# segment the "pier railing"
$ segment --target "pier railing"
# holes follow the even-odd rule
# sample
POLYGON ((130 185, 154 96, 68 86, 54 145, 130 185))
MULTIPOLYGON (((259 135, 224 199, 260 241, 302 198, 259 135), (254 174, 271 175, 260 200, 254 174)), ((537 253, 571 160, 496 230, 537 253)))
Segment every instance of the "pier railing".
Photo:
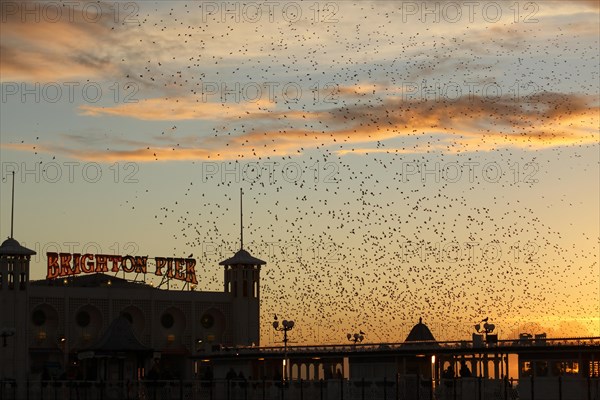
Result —
MULTIPOLYGON (((484 342, 479 345, 470 340, 450 341, 421 341, 394 343, 367 343, 343 344, 287 346, 287 353, 305 353, 337 352, 344 353, 382 351, 405 350, 412 351, 420 349, 431 349, 433 344, 439 349, 478 349, 484 347, 488 347, 499 348, 508 350, 516 348, 532 346, 554 346, 567 347, 582 346, 586 347, 600 346, 600 337, 581 337, 579 338, 523 338, 499 340, 489 345, 484 342)), ((217 351, 234 351, 239 354, 268 353, 284 353, 284 346, 250 347, 238 346, 236 347, 221 347, 217 351)))
POLYGON ((414 376, 383 378, 375 380, 350 380, 346 379, 277 381, 269 380, 178 380, 104 381, 28 381, 24 382, 0 381, 0 400, 183 400, 408 400, 600 400, 600 378, 562 377, 543 378, 537 377, 524 378, 520 380, 497 380, 477 378, 464 378, 446 379, 436 382, 414 376))

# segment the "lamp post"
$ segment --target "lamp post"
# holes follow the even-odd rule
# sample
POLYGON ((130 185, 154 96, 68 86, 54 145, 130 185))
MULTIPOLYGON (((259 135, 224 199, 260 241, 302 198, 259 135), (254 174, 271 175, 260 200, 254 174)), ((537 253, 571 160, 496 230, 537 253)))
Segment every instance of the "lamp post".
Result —
POLYGON ((0 335, 2 338, 2 347, 7 347, 7 338, 15 335, 15 329, 13 328, 8 328, 4 327, 0 329, 0 335))
POLYGON ((291 330, 294 326, 294 321, 283 320, 281 326, 279 326, 279 322, 275 314, 275 319, 273 323, 273 328, 277 331, 284 331, 284 336, 283 340, 284 346, 283 375, 283 380, 287 382, 288 376, 287 350, 287 343, 288 341, 287 332, 291 330))
POLYGON ((474 327, 477 332, 479 333, 483 333, 486 335, 486 339, 487 339, 487 335, 493 332, 495 328, 495 324, 489 324, 487 321, 487 318, 481 322, 484 322, 483 326, 483 330, 480 324, 476 324, 474 327))
MULTIPOLYGON (((495 324, 488 323, 488 319, 487 317, 480 322, 484 322, 483 327, 479 323, 474 326, 475 330, 480 334, 485 335, 485 342, 488 347, 493 345, 497 345, 497 340, 498 334, 491 334, 495 329, 495 324)), ((488 354, 487 352, 483 354, 482 371, 483 377, 488 378, 488 354)), ((494 359, 497 357, 494 355, 494 359)), ((496 363, 493 364, 497 365, 496 363)))
POLYGON ((63 359, 64 364, 64 368, 65 378, 66 380, 66 376, 68 369, 69 358, 68 349, 68 342, 66 336, 62 335, 59 339, 64 355, 64 361, 63 359))
POLYGON ((347 339, 352 342, 353 342, 354 345, 363 341, 364 339, 364 333, 361 331, 360 333, 356 333, 352 334, 348 333, 347 335, 347 339))
MULTIPOLYGON (((15 328, 2 327, 1 329, 0 327, 0 335, 2 338, 2 347, 7 347, 7 338, 15 335, 16 331, 15 328)), ((2 366, 0 369, 0 379, 4 379, 5 377, 4 363, 0 363, 2 366)), ((14 356, 14 351, 13 353, 13 358, 14 356)), ((14 369, 14 364, 13 367, 14 369)))

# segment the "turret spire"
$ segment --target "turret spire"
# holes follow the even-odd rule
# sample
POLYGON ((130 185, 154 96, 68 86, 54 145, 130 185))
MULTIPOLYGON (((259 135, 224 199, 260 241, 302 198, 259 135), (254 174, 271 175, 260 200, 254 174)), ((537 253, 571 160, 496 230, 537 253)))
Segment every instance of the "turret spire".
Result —
POLYGON ((244 249, 243 248, 243 191, 241 187, 240 189, 240 250, 244 249))
POLYGON ((13 169, 12 174, 12 195, 11 214, 11 223, 10 238, 13 238, 14 215, 14 190, 15 172, 13 169))

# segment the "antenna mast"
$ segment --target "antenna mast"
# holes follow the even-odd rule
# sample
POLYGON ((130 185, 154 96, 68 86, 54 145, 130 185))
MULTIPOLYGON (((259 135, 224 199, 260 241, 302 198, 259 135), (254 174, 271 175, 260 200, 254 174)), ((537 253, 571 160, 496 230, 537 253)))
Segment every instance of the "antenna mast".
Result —
POLYGON ((14 190, 15 172, 13 169, 12 174, 12 196, 11 215, 11 229, 10 238, 13 238, 14 215, 14 190))
POLYGON ((241 187, 240 190, 240 249, 243 249, 243 192, 241 187))

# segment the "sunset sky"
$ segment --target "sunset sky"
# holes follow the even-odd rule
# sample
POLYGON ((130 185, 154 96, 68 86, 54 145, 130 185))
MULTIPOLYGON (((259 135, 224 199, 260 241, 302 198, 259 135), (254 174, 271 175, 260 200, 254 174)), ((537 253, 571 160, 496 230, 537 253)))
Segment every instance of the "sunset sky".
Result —
POLYGON ((46 251, 195 257, 200 290, 222 290, 223 272, 218 263, 239 249, 239 188, 244 189, 244 248, 268 263, 262 270, 261 332, 263 345, 279 341, 270 324, 274 313, 297 322, 290 339, 299 344, 345 342, 345 334, 365 330, 368 341, 402 341, 421 316, 438 340, 470 338, 473 324, 488 316, 504 339, 519 331, 557 336, 600 336, 600 169, 599 1, 473 2, 332 1, 328 2, 93 1, 1 1, 0 74, 1 83, 0 154, 2 167, 0 236, 9 237, 11 172, 16 170, 14 238, 38 253, 31 262, 34 280, 46 277, 46 251))

